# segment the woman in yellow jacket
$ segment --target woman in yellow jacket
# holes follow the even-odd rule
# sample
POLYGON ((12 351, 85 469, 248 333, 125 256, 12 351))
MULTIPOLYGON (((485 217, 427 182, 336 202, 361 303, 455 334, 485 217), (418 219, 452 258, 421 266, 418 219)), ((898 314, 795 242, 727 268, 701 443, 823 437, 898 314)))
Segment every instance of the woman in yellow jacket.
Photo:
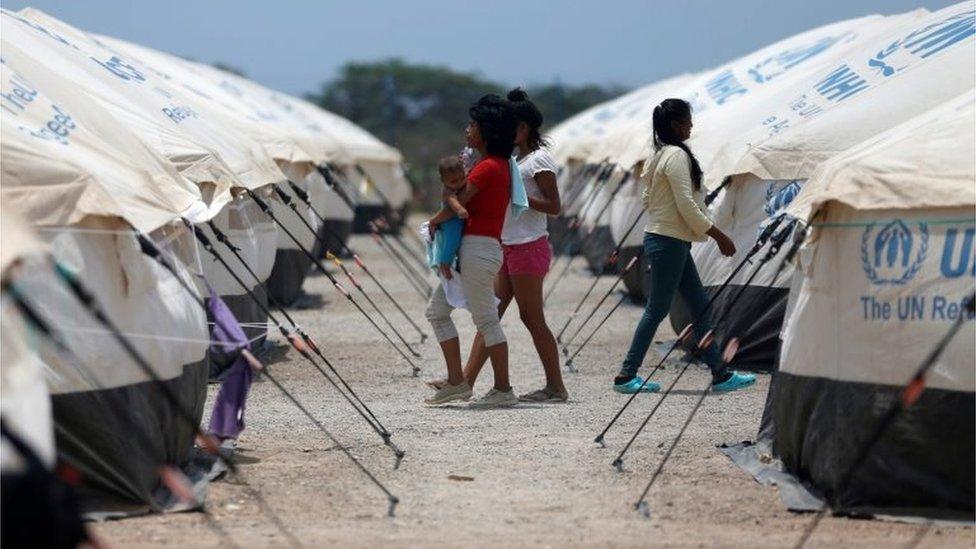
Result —
MULTIPOLYGON (((660 323, 667 315, 676 292, 680 292, 693 315, 696 341, 700 341, 710 329, 705 314, 708 300, 690 252, 691 243, 712 237, 725 257, 734 255, 735 247, 732 241, 710 221, 704 212, 701 168, 693 153, 684 142, 688 139, 693 125, 690 104, 680 99, 665 99, 653 112, 653 139, 655 153, 645 164, 641 179, 644 185, 644 206, 649 220, 645 230, 644 248, 651 275, 651 286, 644 313, 636 328, 630 348, 613 386, 615 391, 625 393, 660 391, 659 383, 647 382, 636 375, 660 323)), ((711 369, 713 391, 729 391, 752 385, 755 381, 755 375, 737 373, 726 368, 714 342, 702 351, 702 357, 711 369)))

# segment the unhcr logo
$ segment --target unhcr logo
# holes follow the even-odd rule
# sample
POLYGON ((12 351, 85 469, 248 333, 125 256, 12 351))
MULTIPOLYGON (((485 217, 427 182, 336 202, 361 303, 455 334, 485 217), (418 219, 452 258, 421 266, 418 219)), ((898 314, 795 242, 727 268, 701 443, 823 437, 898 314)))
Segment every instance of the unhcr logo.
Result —
POLYGON ((777 182, 772 182, 767 186, 764 208, 764 212, 767 217, 761 222, 757 228, 757 237, 767 227, 780 212, 794 200, 801 190, 801 185, 799 180, 793 180, 786 183, 786 185, 777 190, 777 182))
POLYGON ((773 216, 792 202, 799 193, 801 189, 800 184, 798 180, 792 180, 777 191, 775 182, 770 183, 767 189, 764 210, 768 218, 773 216))
POLYGON ((866 228, 862 237, 861 250, 862 266, 868 279, 875 285, 903 285, 912 279, 919 271, 927 254, 929 233, 926 223, 918 223, 917 234, 902 220, 894 220, 879 228, 873 223, 866 228))

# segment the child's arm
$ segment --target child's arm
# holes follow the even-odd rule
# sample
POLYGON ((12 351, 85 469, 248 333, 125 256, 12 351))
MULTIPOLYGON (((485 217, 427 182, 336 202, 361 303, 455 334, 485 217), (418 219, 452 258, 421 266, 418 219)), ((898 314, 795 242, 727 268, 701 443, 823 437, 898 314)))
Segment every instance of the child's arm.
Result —
POLYGON ((454 191, 449 193, 446 193, 445 200, 451 210, 455 212, 460 219, 467 219, 469 215, 466 209, 461 203, 454 191))
POLYGON ((442 207, 428 222, 430 226, 432 231, 436 229, 436 226, 450 219, 455 216, 454 211, 448 207, 442 207))

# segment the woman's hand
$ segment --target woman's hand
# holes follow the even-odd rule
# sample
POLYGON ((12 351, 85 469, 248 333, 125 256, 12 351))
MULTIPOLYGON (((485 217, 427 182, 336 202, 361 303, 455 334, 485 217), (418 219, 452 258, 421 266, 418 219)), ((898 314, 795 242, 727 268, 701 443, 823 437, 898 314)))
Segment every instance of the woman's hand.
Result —
POLYGON ((439 224, 435 219, 436 218, 432 218, 427 221, 428 226, 428 230, 430 235, 433 236, 437 229, 439 224))
POLYGON ((736 254, 736 248, 732 240, 723 232, 714 225, 705 233, 715 241, 718 246, 720 251, 725 257, 730 257, 736 254))
POLYGON ((451 268, 449 264, 439 264, 438 267, 440 273, 444 278, 449 280, 452 279, 452 273, 451 268))

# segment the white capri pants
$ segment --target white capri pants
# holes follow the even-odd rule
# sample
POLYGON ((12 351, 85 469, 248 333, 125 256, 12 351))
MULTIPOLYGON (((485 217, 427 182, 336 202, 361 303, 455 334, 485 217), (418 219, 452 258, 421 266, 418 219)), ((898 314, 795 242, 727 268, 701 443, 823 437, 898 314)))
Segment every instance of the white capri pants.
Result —
MULTIPOLYGON (((500 325, 494 292, 494 279, 502 264, 503 258, 501 245, 497 239, 483 236, 471 235, 463 237, 458 253, 462 288, 474 324, 484 337, 486 348, 507 341, 500 325)), ((438 285, 430 300, 425 315, 432 327, 437 339, 441 342, 459 337, 451 316, 454 308, 449 304, 442 285, 438 285)))

